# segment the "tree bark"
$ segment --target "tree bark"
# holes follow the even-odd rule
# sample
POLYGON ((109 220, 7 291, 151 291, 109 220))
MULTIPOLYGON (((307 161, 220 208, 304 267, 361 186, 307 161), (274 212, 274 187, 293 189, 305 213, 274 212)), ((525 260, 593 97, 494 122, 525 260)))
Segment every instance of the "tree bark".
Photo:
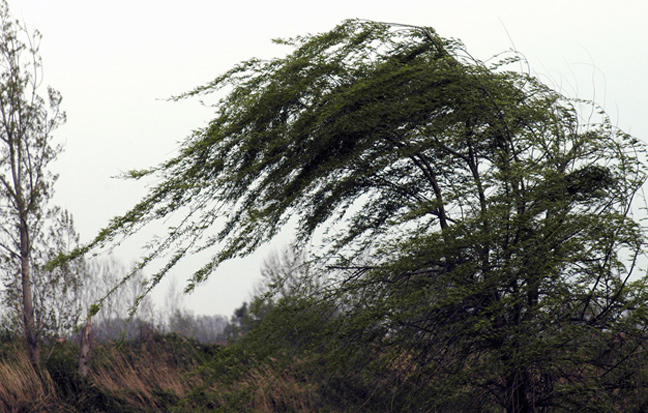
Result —
POLYGON ((529 382, 528 371, 524 370, 513 372, 507 380, 507 387, 509 391, 509 399, 506 408, 507 413, 527 413, 536 410, 531 408, 532 405, 529 400, 527 390, 528 392, 529 382))
POLYGON ((40 372, 40 346, 38 334, 35 324, 32 286, 31 277, 30 251, 28 227, 25 219, 21 216, 20 221, 20 249, 21 271, 21 277, 23 297, 23 317, 25 338, 28 346, 28 353, 30 361, 36 370, 40 372))
POLYGON ((81 341, 79 359, 79 372, 82 377, 88 377, 91 344, 90 337, 91 320, 91 316, 89 316, 81 334, 81 341))

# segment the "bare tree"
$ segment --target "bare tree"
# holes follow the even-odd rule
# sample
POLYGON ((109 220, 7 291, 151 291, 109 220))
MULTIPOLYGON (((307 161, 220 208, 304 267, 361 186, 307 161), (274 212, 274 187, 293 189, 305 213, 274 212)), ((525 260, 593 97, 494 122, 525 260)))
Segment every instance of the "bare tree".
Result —
POLYGON ((128 275, 130 270, 113 256, 109 255, 90 261, 88 265, 89 276, 81 291, 85 314, 95 313, 92 321, 93 327, 93 336, 97 339, 102 340, 115 339, 124 331, 129 337, 135 334, 137 327, 143 323, 154 324, 159 321, 151 297, 147 296, 138 301, 138 299, 146 289, 146 277, 142 272, 138 271, 128 275), (96 312, 91 309, 96 304, 96 312))
POLYGON ((203 343, 208 343, 225 342, 224 332, 228 324, 228 318, 223 315, 216 315, 196 314, 185 307, 185 296, 174 278, 169 285, 164 302, 164 306, 159 313, 164 319, 160 320, 166 332, 179 334, 203 343))
POLYGON ((267 294, 277 298, 294 296, 296 294, 312 294, 323 287, 325 282, 323 273, 314 272, 307 251, 297 251, 290 248, 286 248, 281 251, 276 251, 266 257, 261 268, 261 274, 262 278, 258 284, 254 287, 254 295, 259 296, 267 294))
POLYGON ((57 177, 46 168, 62 149, 52 143, 52 131, 65 120, 65 114, 60 111, 61 95, 51 88, 47 88, 48 102, 39 94, 41 82, 42 66, 39 50, 40 33, 31 34, 10 15, 7 3, 3 0, 0 4, 0 249, 2 260, 13 265, 13 273, 20 282, 20 290, 22 294, 22 320, 31 362, 38 368, 40 364, 40 352, 39 337, 34 315, 33 274, 32 261, 33 241, 46 214, 46 205, 52 194, 52 187, 57 177))

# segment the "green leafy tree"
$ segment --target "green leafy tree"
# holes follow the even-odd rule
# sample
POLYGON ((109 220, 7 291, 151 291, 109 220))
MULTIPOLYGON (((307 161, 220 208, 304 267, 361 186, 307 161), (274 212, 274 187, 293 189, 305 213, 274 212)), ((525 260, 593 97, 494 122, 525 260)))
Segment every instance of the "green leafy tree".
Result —
POLYGON ((65 121, 65 114, 60 109, 61 95, 50 87, 47 91, 48 103, 39 93, 41 82, 42 66, 38 51, 40 36, 38 32, 30 34, 10 15, 7 3, 3 0, 0 4, 0 219, 0 252, 4 263, 11 263, 13 269, 11 274, 17 278, 22 299, 21 312, 24 332, 28 346, 30 359, 34 365, 40 365, 40 345, 34 313, 33 281, 36 276, 32 263, 35 239, 47 212, 46 205, 52 194, 52 187, 56 178, 47 168, 50 163, 60 153, 60 148, 52 143, 52 130, 65 121))
POLYGON ((142 265, 164 256, 167 262, 154 277, 153 285, 182 258, 191 252, 213 248, 217 253, 194 275, 188 289, 203 281, 222 261, 251 253, 296 218, 296 248, 304 247, 325 227, 333 231, 317 254, 339 284, 331 290, 345 309, 337 338, 356 347, 388 368, 406 365, 385 389, 404 408, 437 409, 462 408, 485 409, 498 405, 510 412, 556 409, 624 409, 626 391, 647 385, 639 380, 630 383, 628 376, 640 365, 646 337, 645 279, 634 273, 645 242, 644 230, 633 217, 632 201, 645 180, 642 143, 614 127, 596 105, 588 105, 597 121, 583 121, 578 108, 588 103, 567 99, 527 74, 505 69, 517 56, 488 66, 470 56, 459 42, 439 37, 431 28, 383 24, 351 20, 326 33, 278 41, 294 49, 287 56, 266 61, 251 59, 182 97, 219 93, 215 119, 187 139, 178 156, 153 169, 129 173, 132 178, 157 177, 148 195, 128 213, 113 220, 86 249, 106 244, 181 210, 186 218, 153 244, 142 265))

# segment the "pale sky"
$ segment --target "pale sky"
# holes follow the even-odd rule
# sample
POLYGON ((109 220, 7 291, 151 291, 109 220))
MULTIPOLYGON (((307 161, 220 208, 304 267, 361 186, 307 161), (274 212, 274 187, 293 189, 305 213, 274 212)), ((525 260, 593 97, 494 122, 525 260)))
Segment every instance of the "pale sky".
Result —
MULTIPOLYGON (((468 1, 424 0, 375 1, 333 0, 322 2, 294 1, 132 0, 8 0, 13 15, 42 33, 41 53, 44 63, 45 83, 61 91, 69 122, 54 132, 56 139, 65 142, 65 151, 54 166, 59 175, 54 202, 71 210, 83 241, 91 239, 114 216, 124 212, 146 193, 142 184, 111 178, 125 171, 152 166, 172 156, 183 138, 209 121, 214 111, 195 100, 172 103, 164 99, 208 82, 240 61, 253 57, 271 57, 283 51, 269 39, 326 31, 348 17, 435 27, 440 36, 462 39, 471 55, 483 60, 514 47, 526 56, 534 74, 567 95, 595 100, 607 110, 613 123, 642 140, 648 140, 647 108, 648 82, 645 71, 648 66, 648 2, 643 0, 591 1, 468 1)), ((198 313, 228 315, 249 297, 263 257, 273 250, 282 248, 282 240, 247 259, 228 263, 184 301, 188 308, 198 313)), ((127 263, 138 258, 145 234, 126 243, 116 254, 127 263)), ((191 259, 174 274, 180 284, 193 264, 191 259)), ((155 295, 165 295, 165 284, 155 295)))

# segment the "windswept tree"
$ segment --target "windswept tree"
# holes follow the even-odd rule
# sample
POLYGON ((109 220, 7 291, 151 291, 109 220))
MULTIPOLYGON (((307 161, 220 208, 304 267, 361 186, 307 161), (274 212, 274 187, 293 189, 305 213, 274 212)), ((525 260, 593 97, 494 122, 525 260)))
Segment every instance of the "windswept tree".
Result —
POLYGON ((38 332, 35 322, 33 280, 36 275, 32 263, 34 247, 34 239, 41 230, 47 211, 47 204, 52 194, 52 186, 57 178, 48 169, 49 164, 60 153, 60 148, 52 143, 52 131, 65 120, 65 114, 60 109, 61 95, 51 88, 47 88, 47 100, 41 96, 42 66, 38 51, 40 36, 38 32, 31 34, 11 16, 6 2, 2 1, 0 5, 0 251, 5 268, 10 268, 10 275, 18 281, 22 302, 21 311, 24 333, 28 346, 30 359, 35 366, 40 364, 40 350, 38 332))
POLYGON ((291 222, 296 222, 296 248, 304 247, 323 229, 333 229, 327 243, 316 252, 324 268, 334 266, 340 288, 330 291, 346 301, 339 339, 361 344, 339 347, 365 349, 370 357, 393 358, 386 366, 405 366, 387 389, 404 410, 409 399, 430 410, 460 407, 482 410, 496 404, 511 412, 556 408, 583 410, 625 408, 619 398, 624 389, 645 386, 645 382, 629 379, 646 349, 646 280, 635 273, 645 240, 645 231, 633 217, 632 201, 646 178, 640 157, 645 146, 613 125, 598 107, 565 98, 530 75, 505 69, 517 56, 489 65, 470 56, 459 42, 439 37, 432 29, 351 20, 326 33, 278 41, 293 48, 287 56, 270 60, 249 60, 180 98, 214 93, 219 97, 214 120, 188 138, 177 156, 155 168, 130 173, 133 178, 156 177, 148 195, 128 213, 113 220, 88 248, 100 246, 134 233, 147 224, 181 213, 184 218, 163 237, 153 240, 141 266, 163 257, 165 263, 153 278, 153 285, 186 254, 213 248, 213 258, 194 274, 188 289, 203 281, 225 260, 251 253, 291 222), (595 113, 585 121, 578 109, 583 105, 595 113))

